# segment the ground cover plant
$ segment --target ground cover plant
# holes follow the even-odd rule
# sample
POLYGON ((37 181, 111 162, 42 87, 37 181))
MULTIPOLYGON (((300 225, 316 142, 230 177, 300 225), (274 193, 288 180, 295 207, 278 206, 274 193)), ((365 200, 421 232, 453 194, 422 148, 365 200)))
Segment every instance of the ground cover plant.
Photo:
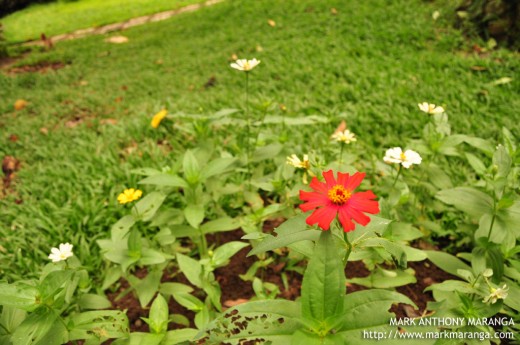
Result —
POLYGON ((7 16, 2 19, 5 29, 5 35, 7 40, 12 43, 39 39, 43 33, 48 37, 60 34, 69 33, 77 30, 90 28, 125 21, 132 18, 169 10, 173 10, 190 4, 203 2, 199 0, 165 1, 139 1, 123 2, 119 0, 102 1, 94 0, 80 1, 58 1, 47 4, 34 4, 27 8, 16 12, 7 16))
POLYGON ((446 5, 400 2, 325 3, 310 0, 284 3, 231 1, 190 14, 122 32, 130 41, 114 46, 99 36, 63 43, 48 51, 34 52, 5 70, 0 77, 4 168, 2 195, 0 318, 2 342, 17 344, 56 344, 83 339, 91 345, 111 339, 117 344, 240 343, 246 341, 280 344, 354 344, 374 339, 388 343, 406 343, 407 335, 439 330, 430 320, 441 317, 466 320, 449 328, 454 343, 505 343, 515 341, 519 307, 517 225, 520 221, 518 131, 518 58, 503 49, 477 54, 461 37, 431 13, 450 10, 446 5), (444 270, 449 277, 426 283, 429 301, 414 311, 420 300, 405 288, 418 283, 422 263, 444 270), (415 317, 429 326, 389 323, 395 311, 403 319, 415 317), (239 260, 244 262, 239 278, 222 273, 239 260), (248 294, 229 295, 232 284, 249 289, 248 294), (130 316, 130 304, 117 303, 133 300, 137 305, 138 317, 130 316), (247 35, 233 23, 248 21, 247 35), (395 23, 383 19, 389 16, 403 19, 395 23), (127 315, 108 308, 117 304, 127 315), (360 266, 366 274, 351 275, 360 266), (402 309, 388 309, 399 301, 402 309))

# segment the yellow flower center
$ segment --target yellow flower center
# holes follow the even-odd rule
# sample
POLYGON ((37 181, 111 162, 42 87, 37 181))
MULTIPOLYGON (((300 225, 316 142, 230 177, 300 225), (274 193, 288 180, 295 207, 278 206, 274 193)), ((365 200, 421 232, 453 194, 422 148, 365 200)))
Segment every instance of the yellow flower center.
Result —
POLYGON ((401 153, 400 156, 401 161, 406 161, 406 157, 404 153, 401 153))
POLYGON ((337 205, 344 205, 350 199, 351 195, 351 191, 350 191, 346 189, 341 185, 336 185, 329 190, 327 195, 329 199, 333 203, 337 205))

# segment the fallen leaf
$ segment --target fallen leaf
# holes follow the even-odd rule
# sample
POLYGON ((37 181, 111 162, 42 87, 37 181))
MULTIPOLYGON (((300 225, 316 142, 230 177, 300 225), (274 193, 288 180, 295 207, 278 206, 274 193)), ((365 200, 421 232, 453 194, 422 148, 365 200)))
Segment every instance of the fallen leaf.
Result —
POLYGON ((233 307, 238 305, 243 304, 249 301, 248 299, 238 298, 240 299, 232 300, 228 300, 223 303, 224 306, 230 308, 228 307, 233 307))
POLYGON ((66 127, 69 128, 73 128, 77 126, 81 123, 83 122, 82 118, 78 117, 68 121, 65 124, 66 127))
POLYGON ((120 97, 116 97, 115 100, 116 103, 119 103, 123 101, 123 97, 119 96, 120 97))
POLYGON ((231 56, 231 60, 236 61, 234 60, 238 60, 238 58, 237 54, 232 54, 231 56))
POLYGON ((501 85, 505 84, 510 83, 513 79, 509 77, 502 77, 492 82, 491 85, 501 85))
POLYGON ((403 309, 408 318, 413 318, 420 317, 421 315, 419 312, 412 307, 408 305, 403 305, 403 309))
POLYGON ((82 79, 79 83, 80 86, 84 86, 88 85, 88 81, 83 80, 82 79))
POLYGON ((105 42, 116 44, 121 44, 126 43, 130 40, 125 36, 120 35, 118 36, 113 36, 105 39, 105 42))
POLYGON ((270 19, 267 21, 269 26, 274 27, 276 26, 276 22, 274 20, 270 19))
POLYGON ((15 101, 14 106, 15 110, 18 111, 24 109, 28 104, 29 103, 25 100, 23 99, 19 99, 15 101))
POLYGON ((258 52, 262 52, 264 50, 262 46, 258 45, 256 47, 256 51, 258 52))
POLYGON ((215 76, 211 76, 208 80, 204 85, 204 89, 208 89, 208 88, 216 86, 217 80, 215 76))
POLYGON ((332 8, 331 7, 330 12, 332 15, 337 15, 338 13, 337 9, 336 8, 332 8))
POLYGON ((44 127, 40 128, 40 133, 45 134, 43 135, 48 135, 48 129, 44 127))
POLYGON ((155 61, 155 64, 160 65, 162 65, 164 63, 163 59, 159 59, 155 61))
POLYGON ((487 70, 487 68, 482 66, 471 66, 470 69, 474 71, 483 71, 487 70))
POLYGON ((103 124, 115 125, 119 122, 118 121, 117 119, 110 118, 106 118, 108 119, 101 119, 100 123, 103 124))
POLYGON ((17 142, 19 139, 19 137, 15 134, 11 134, 9 137, 9 141, 13 142, 17 142))
POLYGON ((19 161, 15 158, 12 156, 5 156, 2 161, 2 170, 7 178, 10 179, 12 174, 19 170, 20 166, 20 161, 19 161))

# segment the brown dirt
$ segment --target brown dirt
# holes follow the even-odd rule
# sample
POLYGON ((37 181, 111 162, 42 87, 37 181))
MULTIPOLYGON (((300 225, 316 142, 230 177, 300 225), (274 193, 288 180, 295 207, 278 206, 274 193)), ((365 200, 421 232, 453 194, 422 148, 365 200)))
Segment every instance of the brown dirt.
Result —
POLYGON ((26 65, 7 68, 7 73, 10 74, 33 73, 45 74, 50 71, 55 71, 65 67, 70 63, 44 61, 33 65, 26 65))

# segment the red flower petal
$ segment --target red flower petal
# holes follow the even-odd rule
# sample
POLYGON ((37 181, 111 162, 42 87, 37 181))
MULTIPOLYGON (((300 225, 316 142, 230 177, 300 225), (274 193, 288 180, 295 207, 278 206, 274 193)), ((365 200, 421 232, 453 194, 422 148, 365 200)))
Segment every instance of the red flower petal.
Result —
POLYGON ((311 183, 310 182, 310 187, 316 191, 321 192, 326 194, 328 191, 327 185, 325 183, 321 182, 315 177, 313 177, 311 183))
POLYGON ((343 186, 347 189, 351 191, 352 191, 360 185, 366 174, 365 173, 361 173, 357 172, 349 178, 345 185, 343 186))
POLYGON ((330 189, 337 184, 332 170, 328 170, 330 171, 323 172, 322 174, 325 179, 327 188, 327 190, 330 189))
POLYGON ((355 225, 352 221, 349 212, 347 208, 343 208, 339 210, 339 220, 342 225, 345 232, 347 232, 351 231, 355 229, 355 225))
POLYGON ((335 218, 337 213, 334 209, 328 207, 324 207, 315 210, 306 220, 307 224, 312 225, 317 223, 319 227, 325 230, 329 230, 330 224, 335 218))

